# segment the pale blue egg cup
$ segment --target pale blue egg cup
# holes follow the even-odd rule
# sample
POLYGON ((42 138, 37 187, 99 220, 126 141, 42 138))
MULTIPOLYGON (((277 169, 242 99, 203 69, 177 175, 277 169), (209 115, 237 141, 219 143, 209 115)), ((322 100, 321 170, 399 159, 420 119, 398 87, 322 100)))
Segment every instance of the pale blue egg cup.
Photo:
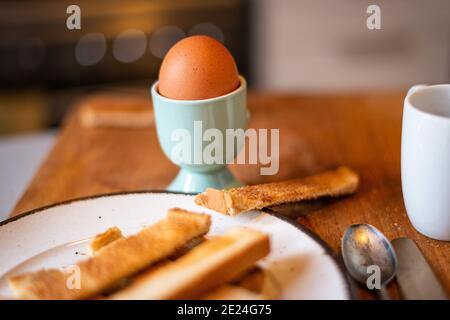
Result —
POLYGON ((178 174, 166 189, 173 191, 193 193, 203 192, 207 187, 223 189, 242 185, 231 173, 227 167, 228 163, 236 157, 242 146, 237 144, 232 152, 226 152, 226 129, 246 129, 247 121, 246 92, 246 80, 240 76, 240 85, 235 91, 219 97, 202 100, 176 100, 165 97, 158 93, 158 82, 154 83, 151 88, 156 127, 159 142, 164 153, 170 160, 181 168, 178 174), (220 132, 222 136, 221 143, 223 147, 223 154, 220 161, 213 162, 206 157, 199 157, 211 141, 204 141, 202 134, 208 129, 217 129, 216 133, 220 132), (186 139, 181 139, 179 135, 187 135, 191 136, 191 143, 186 139), (181 147, 191 152, 176 153, 181 147), (202 129, 201 135, 197 134, 200 122, 202 129))

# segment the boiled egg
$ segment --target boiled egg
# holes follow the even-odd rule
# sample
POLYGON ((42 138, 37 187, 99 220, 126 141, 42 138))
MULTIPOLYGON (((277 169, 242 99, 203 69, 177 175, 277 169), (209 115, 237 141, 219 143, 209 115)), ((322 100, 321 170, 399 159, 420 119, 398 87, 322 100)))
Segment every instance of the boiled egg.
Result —
POLYGON ((231 92, 238 88, 240 81, 237 67, 233 57, 226 47, 223 44, 211 37, 201 35, 188 37, 176 43, 167 53, 163 60, 159 74, 159 79, 158 90, 161 95, 171 99, 182 100, 202 100, 221 96, 231 92))

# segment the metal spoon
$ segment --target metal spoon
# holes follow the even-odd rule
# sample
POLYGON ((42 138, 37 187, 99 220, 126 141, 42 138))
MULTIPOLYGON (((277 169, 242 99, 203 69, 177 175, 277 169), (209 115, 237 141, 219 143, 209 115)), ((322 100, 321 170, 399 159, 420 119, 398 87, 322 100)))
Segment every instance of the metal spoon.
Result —
POLYGON ((386 285, 392 280, 396 273, 397 267, 397 260, 394 249, 388 239, 377 229, 369 224, 354 224, 347 228, 342 239, 341 246, 344 263, 348 271, 353 278, 362 284, 367 285, 369 289, 374 288, 369 285, 374 283, 381 299, 386 300, 390 299, 389 295, 386 289, 386 285), (375 278, 379 275, 379 279, 375 278), (370 281, 367 280, 371 277, 370 281))

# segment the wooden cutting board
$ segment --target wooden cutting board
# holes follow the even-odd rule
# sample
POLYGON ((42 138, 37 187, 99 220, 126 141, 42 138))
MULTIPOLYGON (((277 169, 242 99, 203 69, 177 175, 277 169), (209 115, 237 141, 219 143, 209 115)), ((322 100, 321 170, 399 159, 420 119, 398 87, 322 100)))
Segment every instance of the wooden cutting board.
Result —
MULTIPOLYGON (((355 169, 361 175, 361 187, 355 195, 338 199, 328 199, 281 207, 277 209, 294 218, 320 236, 335 252, 339 254, 340 241, 345 229, 352 223, 370 223, 386 234, 388 238, 409 237, 417 243, 443 283, 446 290, 450 294, 450 243, 435 241, 421 235, 413 229, 407 217, 403 203, 400 180, 400 145, 402 106, 405 91, 394 93, 343 95, 278 95, 255 93, 249 95, 248 102, 252 116, 250 126, 257 128, 280 128, 280 170, 276 176, 261 176, 257 165, 233 165, 232 170, 239 179, 250 184, 300 177, 342 165, 347 165, 355 169)), ((103 193, 143 189, 164 189, 177 172, 177 168, 164 156, 158 144, 154 126, 135 128, 88 128, 82 125, 79 115, 81 107, 72 112, 61 131, 57 142, 12 213, 14 215, 42 206, 74 198, 103 193)), ((122 101, 124 105, 139 103, 151 109, 150 98, 104 95, 101 101, 107 105, 122 101)), ((393 296, 399 296, 392 287, 393 296)), ((84 104, 93 102, 88 99, 84 104)), ((363 293, 364 298, 371 296, 363 293)))

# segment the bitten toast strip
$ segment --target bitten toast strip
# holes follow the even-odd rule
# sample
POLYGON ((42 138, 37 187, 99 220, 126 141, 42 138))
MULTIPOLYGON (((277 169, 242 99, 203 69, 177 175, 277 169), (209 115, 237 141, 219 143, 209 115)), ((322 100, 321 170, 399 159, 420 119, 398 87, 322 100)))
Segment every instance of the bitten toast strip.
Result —
MULTIPOLYGON (((89 245, 89 250, 91 255, 96 254, 99 250, 113 242, 123 237, 123 236, 119 228, 113 227, 108 229, 104 232, 96 235, 89 245)), ((207 239, 203 235, 192 239, 187 242, 179 248, 168 258, 170 259, 175 259, 183 255, 193 248, 198 245, 207 239)))
POLYGON ((215 237, 199 245, 180 258, 155 271, 144 275, 130 286, 110 297, 114 299, 191 299, 199 297, 212 289, 228 282, 253 267, 255 263, 269 253, 270 245, 268 236, 260 232, 242 228, 236 228, 220 236, 215 237))
POLYGON ((336 170, 326 172, 304 178, 272 183, 262 184, 229 189, 226 190, 208 189, 203 193, 196 196, 195 203, 218 212, 230 215, 235 215, 243 212, 291 202, 314 199, 325 196, 337 196, 354 193, 357 188, 359 183, 359 177, 355 172, 346 167, 341 167, 336 170))
POLYGON ((124 237, 123 236, 119 228, 115 227, 113 227, 108 229, 104 232, 95 236, 95 237, 91 242, 89 248, 90 253, 93 255, 97 253, 100 249, 106 246, 116 240, 117 240, 124 237))
POLYGON ((103 248, 93 257, 79 263, 80 289, 71 289, 65 284, 72 275, 56 269, 46 270, 16 276, 9 279, 10 287, 17 297, 24 299, 80 299, 92 297, 106 290, 120 280, 137 272, 153 263, 171 255, 180 247, 193 238, 206 234, 210 226, 210 215, 198 214, 175 208, 170 210, 167 214, 167 218, 142 230, 137 234, 129 237, 116 240, 103 248))

